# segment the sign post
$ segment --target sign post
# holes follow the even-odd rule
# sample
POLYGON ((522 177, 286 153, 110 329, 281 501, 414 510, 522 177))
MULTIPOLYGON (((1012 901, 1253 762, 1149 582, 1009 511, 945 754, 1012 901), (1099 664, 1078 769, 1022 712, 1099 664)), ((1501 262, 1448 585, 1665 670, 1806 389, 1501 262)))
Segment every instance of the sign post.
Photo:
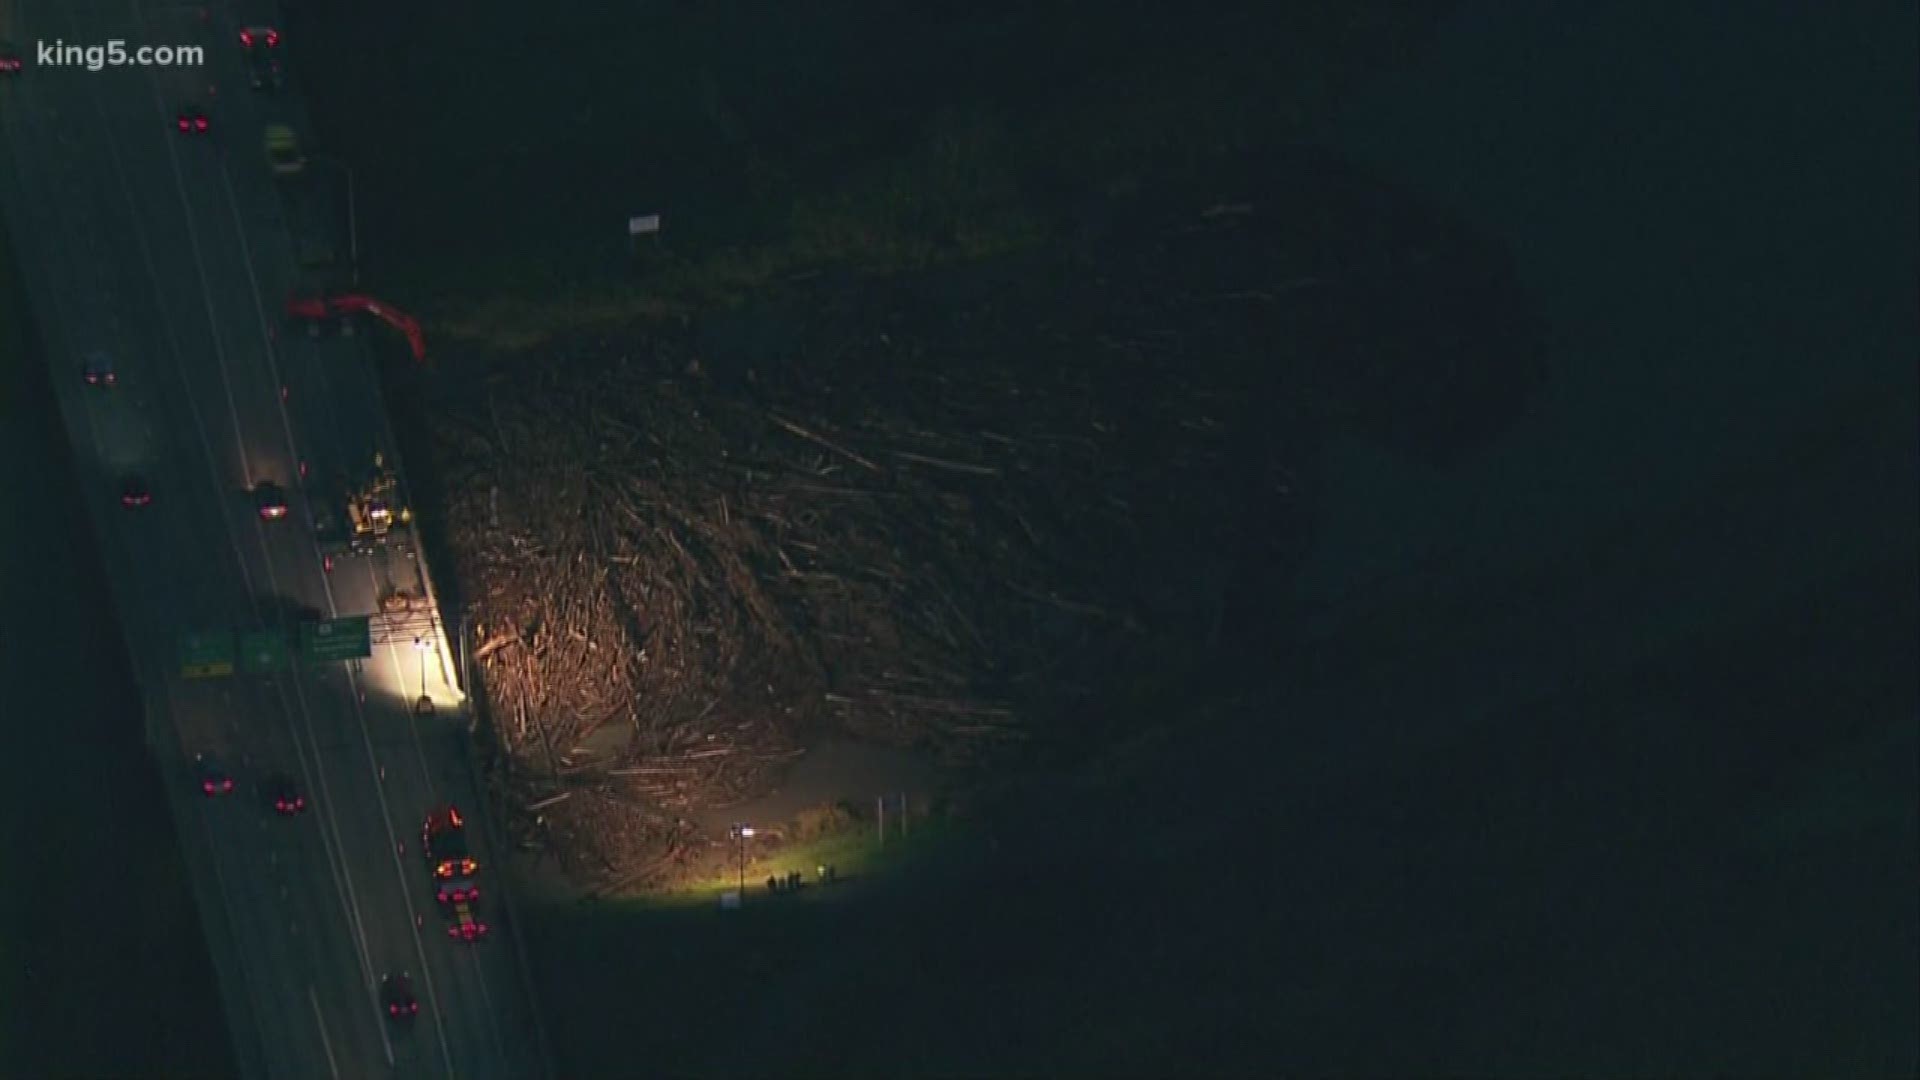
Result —
POLYGON ((299 655, 303 662, 318 663, 370 658, 371 654, 370 616, 354 616, 303 623, 299 633, 299 655))
POLYGON ((637 240, 641 235, 659 234, 661 227, 661 215, 657 214, 633 215, 629 217, 627 224, 630 257, 637 255, 637 240))
POLYGON ((191 631, 182 635, 179 640, 179 662, 181 675, 186 678, 204 678, 232 675, 235 667, 235 636, 231 630, 191 631))
POLYGON ((290 648, 288 635, 280 630, 261 630, 240 634, 239 657, 242 669, 249 672, 270 672, 286 669, 290 663, 290 648))

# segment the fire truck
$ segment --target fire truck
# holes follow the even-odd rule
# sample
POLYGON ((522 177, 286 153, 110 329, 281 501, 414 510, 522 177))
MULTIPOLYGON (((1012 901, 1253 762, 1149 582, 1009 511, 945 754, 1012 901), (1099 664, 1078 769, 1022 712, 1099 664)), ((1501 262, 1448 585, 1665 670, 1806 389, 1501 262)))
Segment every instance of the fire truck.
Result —
POLYGON ((479 871, 479 864, 470 854, 465 833, 465 820, 456 806, 449 805, 428 814, 423 824, 421 848, 436 882, 457 878, 470 878, 479 871))

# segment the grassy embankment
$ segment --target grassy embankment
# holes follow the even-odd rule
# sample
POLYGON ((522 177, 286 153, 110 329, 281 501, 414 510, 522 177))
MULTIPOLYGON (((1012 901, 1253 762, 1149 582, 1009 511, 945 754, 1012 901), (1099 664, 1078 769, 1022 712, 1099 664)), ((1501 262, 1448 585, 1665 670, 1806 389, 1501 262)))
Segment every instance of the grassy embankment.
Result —
POLYGON ((171 818, 143 737, 140 709, 71 461, 12 251, 0 231, 0 509, 0 593, 19 630, 0 643, 0 684, 8 687, 8 747, 0 762, 0 978, 0 1075, 232 1075, 233 1069, 220 1007, 171 818))
MULTIPOLYGON (((381 286, 429 317, 438 340, 513 348, 563 334, 726 308, 792 276, 836 269, 888 273, 1033 249, 1067 236, 1107 195, 1130 192, 1149 173, 1206 173, 1224 155, 1289 139, 1331 99, 1352 69, 1389 61, 1430 18, 1381 0, 1334 13, 1277 14, 1269 4, 1134 5, 1114 19, 1090 22, 1078 4, 1019 5, 1006 13, 970 9, 943 22, 875 3, 844 4, 832 14, 801 8, 740 12, 737 5, 641 5, 546 17, 530 32, 521 9, 478 5, 431 27, 431 51, 403 24, 368 40, 353 3, 296 36, 312 42, 303 66, 333 72, 316 93, 321 141, 361 164, 361 222, 368 262, 381 286), (631 246, 624 230, 629 214, 662 213, 663 232, 631 246), (435 106, 431 124, 406 123, 396 101, 435 106), (475 71, 519 71, 509 79, 473 79, 475 71)), ((383 12, 384 23, 427 17, 383 12)))

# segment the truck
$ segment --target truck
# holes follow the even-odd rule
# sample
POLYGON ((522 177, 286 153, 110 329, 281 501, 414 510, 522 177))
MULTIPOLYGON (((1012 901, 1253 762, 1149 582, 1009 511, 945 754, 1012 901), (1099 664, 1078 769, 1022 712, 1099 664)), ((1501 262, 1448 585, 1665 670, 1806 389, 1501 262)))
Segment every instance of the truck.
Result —
POLYGON ((371 467, 361 477, 338 484, 334 493, 316 502, 313 509, 316 538, 323 554, 365 554, 393 546, 412 556, 413 550, 403 539, 414 518, 400 488, 398 475, 389 465, 383 452, 375 450, 371 467))
POLYGON ((421 849, 435 882, 461 878, 471 878, 479 872, 479 864, 471 855, 466 839, 464 818, 456 806, 450 804, 427 813, 422 828, 421 849))
POLYGON ((281 185, 287 223, 299 266, 308 274, 329 275, 335 267, 337 254, 338 217, 331 187, 320 176, 309 174, 300 182, 281 185))

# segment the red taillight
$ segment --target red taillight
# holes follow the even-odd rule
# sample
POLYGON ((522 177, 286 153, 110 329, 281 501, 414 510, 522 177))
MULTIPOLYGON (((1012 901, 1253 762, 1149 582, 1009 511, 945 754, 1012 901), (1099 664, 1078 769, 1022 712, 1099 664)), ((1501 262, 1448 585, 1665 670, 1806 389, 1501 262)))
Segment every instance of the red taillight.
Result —
POLYGON ((408 1011, 413 1014, 417 1014, 418 1010, 418 1006, 417 1002, 409 1002, 408 1011))
POLYGON ((389 1004, 389 1012, 390 1016, 398 1016, 400 1011, 400 1006, 393 1004, 389 1004))
POLYGON ((267 44, 271 47, 277 47, 280 42, 280 38, 277 31, 270 29, 267 35, 267 44))
POLYGON ((205 793, 210 795, 214 793, 214 782, 210 781, 203 781, 203 790, 205 793))
POLYGON ((208 119, 204 117, 196 117, 194 124, 196 130, 203 133, 208 131, 210 125, 208 119))
POLYGON ((240 33, 240 40, 244 48, 251 48, 254 44, 254 40, 251 31, 243 29, 240 33))
POLYGON ((176 124, 177 129, 182 132, 188 131, 189 127, 189 121, 185 116, 177 118, 176 124))
POLYGON ((461 934, 459 928, 448 928, 448 937, 457 937, 461 934))
POLYGON ((294 802, 294 808, 297 810, 303 810, 305 805, 303 797, 297 797, 294 802))

